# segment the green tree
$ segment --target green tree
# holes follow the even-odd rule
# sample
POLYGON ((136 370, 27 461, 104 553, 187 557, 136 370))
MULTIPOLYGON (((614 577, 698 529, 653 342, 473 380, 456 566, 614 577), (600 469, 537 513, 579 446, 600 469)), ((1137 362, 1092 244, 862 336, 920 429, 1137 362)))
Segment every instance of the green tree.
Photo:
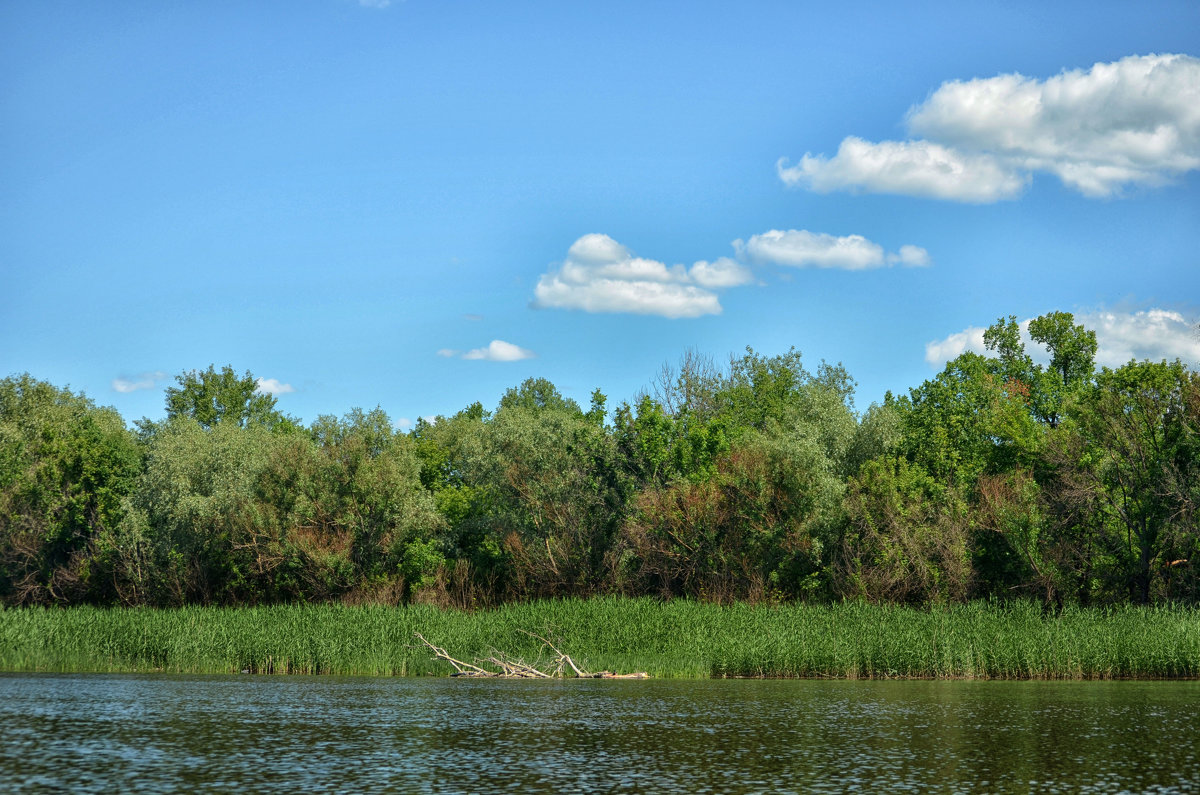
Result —
POLYGON ((279 557, 277 548, 279 529, 257 495, 259 479, 271 460, 273 436, 259 425, 244 429, 234 423, 218 423, 207 429, 191 418, 181 417, 163 424, 148 443, 146 468, 135 497, 145 515, 149 537, 145 564, 156 572, 151 591, 143 591, 146 601, 159 604, 260 602, 271 600, 270 575, 279 557))
POLYGON ((909 397, 897 402, 903 417, 900 450, 911 462, 916 463, 940 482, 970 491, 980 474, 1008 471, 1017 466, 1031 466, 1041 443, 1041 434, 1030 414, 1027 392, 1020 383, 1005 379, 997 370, 996 362, 969 352, 949 362, 941 374, 910 391, 909 397))
POLYGON ((477 519, 487 527, 481 544, 501 549, 506 566, 506 586, 513 595, 550 596, 597 593, 608 579, 609 551, 624 514, 624 492, 611 437, 597 424, 595 410, 584 414, 572 400, 563 399, 553 385, 542 379, 531 379, 515 390, 509 390, 485 426, 475 458, 466 462, 467 484, 473 489, 477 519))
POLYGON ((1053 428, 1057 427, 1063 415, 1065 402, 1069 400, 1090 382, 1094 371, 1094 359, 1097 348, 1095 333, 1075 323, 1072 313, 1054 312, 1037 317, 1029 323, 1030 338, 1045 346, 1052 359, 1048 369, 1036 364, 1026 352, 1015 316, 1000 319, 984 332, 985 347, 997 354, 998 360, 994 370, 1013 390, 1023 392, 1028 398, 1030 408, 1036 418, 1053 428))
MULTIPOLYGON (((1190 567, 1173 575, 1190 573, 1190 580, 1195 578, 1194 560, 1199 550, 1195 521, 1197 431, 1200 427, 1196 394, 1200 377, 1178 362, 1131 362, 1116 370, 1104 369, 1074 413, 1075 431, 1082 441, 1079 467, 1095 496, 1095 502, 1111 522, 1110 547, 1116 551, 1130 596, 1144 604, 1160 594, 1167 570, 1178 565, 1190 567)), ((1194 590, 1194 583, 1186 583, 1186 590, 1194 590)))
POLYGON ((397 599, 407 599, 423 588, 433 585, 450 549, 445 534, 446 524, 430 491, 422 483, 422 462, 415 439, 396 431, 386 413, 378 407, 368 412, 356 408, 340 419, 326 414, 313 423, 311 433, 318 446, 317 467, 304 511, 298 517, 304 527, 311 528, 312 541, 328 551, 338 550, 348 556, 358 582, 376 590, 395 588, 397 599))
POLYGON ((824 587, 826 552, 840 505, 843 486, 819 441, 811 434, 786 431, 776 424, 770 432, 748 431, 716 459, 713 471, 703 477, 681 478, 647 486, 637 495, 635 509, 622 532, 625 547, 634 557, 641 588, 662 594, 720 601, 808 596, 824 587))
POLYGON ((295 421, 276 410, 277 399, 271 394, 261 391, 258 380, 248 371, 239 377, 230 365, 226 365, 218 372, 211 364, 206 371, 191 370, 176 376, 178 387, 168 387, 166 391, 166 407, 168 420, 180 417, 190 418, 206 429, 225 422, 245 427, 255 425, 271 428, 295 428, 295 421))
POLYGON ((107 585, 91 564, 96 539, 123 522, 142 461, 136 441, 114 409, 96 407, 89 398, 24 375, 0 380, 0 598, 13 603, 70 603, 86 598, 105 599, 107 585))
POLYGON ((1095 332, 1074 323, 1073 314, 1063 312, 1053 312, 1037 318, 1030 322, 1029 331, 1032 339, 1044 345, 1051 355, 1050 367, 1059 377, 1063 385, 1068 389, 1085 383, 1090 380, 1094 372, 1094 361, 1098 346, 1095 332))
POLYGON ((970 524, 967 505, 961 489, 934 478, 918 464, 911 464, 903 458, 890 460, 880 459, 870 460, 850 482, 846 497, 847 527, 838 559, 837 589, 843 597, 860 597, 871 601, 919 603, 964 601, 970 591, 973 574, 970 550, 970 524))

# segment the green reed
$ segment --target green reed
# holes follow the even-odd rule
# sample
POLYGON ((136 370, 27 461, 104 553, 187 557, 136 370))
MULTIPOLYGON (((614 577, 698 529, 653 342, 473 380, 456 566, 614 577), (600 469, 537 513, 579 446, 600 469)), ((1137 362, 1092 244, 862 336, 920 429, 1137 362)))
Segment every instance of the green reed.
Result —
POLYGON ((656 677, 782 676, 786 677, 1076 679, 1200 677, 1200 609, 1182 606, 1094 608, 1068 608, 1055 615, 1032 603, 981 603, 928 609, 848 603, 831 605, 713 605, 684 601, 608 598, 592 600, 541 601, 470 613, 417 606, 288 605, 244 608, 192 607, 173 609, 0 609, 0 670, 8 671, 350 674, 363 675, 444 675, 453 670, 416 643, 415 631, 466 662, 498 650, 531 662, 549 657, 534 634, 546 637, 590 670, 645 671, 656 677))

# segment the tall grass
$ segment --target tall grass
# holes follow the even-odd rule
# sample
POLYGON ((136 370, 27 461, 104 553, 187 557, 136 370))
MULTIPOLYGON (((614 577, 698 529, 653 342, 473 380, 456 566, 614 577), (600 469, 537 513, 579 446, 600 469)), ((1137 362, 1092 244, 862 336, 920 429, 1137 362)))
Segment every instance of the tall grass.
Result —
POLYGON ((452 670, 415 645, 414 631, 466 661, 498 649, 531 662, 539 657, 541 643, 528 632, 553 638, 564 651, 593 670, 646 671, 657 677, 767 676, 862 678, 914 677, 1030 679, 1200 678, 1200 610, 1190 607, 1069 608, 1057 615, 1044 614, 1038 605, 980 603, 928 610, 863 604, 759 606, 607 598, 594 600, 546 601, 468 613, 425 607, 302 605, 244 608, 190 607, 175 609, 0 609, 0 670, 8 671, 358 674, 373 675, 444 675, 452 670))

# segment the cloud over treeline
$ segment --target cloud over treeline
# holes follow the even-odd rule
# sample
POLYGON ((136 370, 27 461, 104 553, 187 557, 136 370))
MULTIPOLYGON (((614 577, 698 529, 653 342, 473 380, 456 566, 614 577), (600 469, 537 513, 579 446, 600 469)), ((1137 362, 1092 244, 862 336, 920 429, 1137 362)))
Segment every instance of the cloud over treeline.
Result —
MULTIPOLYGON (((1200 364, 1200 318, 1189 318, 1176 311, 1155 308, 1145 310, 1126 312, 1103 310, 1075 314, 1075 322, 1096 333, 1098 347, 1096 365, 1116 368, 1130 361, 1147 359, 1153 361, 1180 359, 1193 365, 1200 364)), ((939 367, 966 351, 987 354, 983 339, 985 327, 972 326, 926 344, 925 359, 932 367, 939 367)), ((1023 339, 1031 355, 1043 354, 1042 347, 1028 336, 1030 317, 1019 322, 1023 339)))
POLYGON ((1069 71, 1041 80, 1014 73, 989 78, 947 81, 906 114, 909 140, 872 142, 853 135, 844 139, 833 157, 806 153, 794 166, 782 158, 776 166, 783 182, 821 192, 841 190, 897 194, 978 203, 1012 199, 1023 193, 1036 173, 1052 174, 1070 188, 1088 197, 1111 197, 1132 186, 1158 186, 1200 167, 1200 59, 1182 54, 1151 54, 1069 71))

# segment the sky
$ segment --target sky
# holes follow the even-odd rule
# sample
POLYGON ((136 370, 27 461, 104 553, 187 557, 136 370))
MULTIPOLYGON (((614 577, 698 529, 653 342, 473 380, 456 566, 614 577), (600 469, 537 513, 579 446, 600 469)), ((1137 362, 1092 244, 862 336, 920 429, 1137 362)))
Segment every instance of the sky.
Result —
POLYGON ((11 0, 0 5, 0 377, 25 372, 116 407, 127 420, 164 416, 164 391, 181 372, 228 364, 254 375, 285 412, 304 420, 380 405, 400 428, 480 402, 488 409, 528 377, 545 377, 585 407, 598 386, 613 405, 636 398, 661 368, 691 349, 721 364, 751 348, 769 356, 797 348, 809 368, 840 361, 858 382, 857 408, 917 386, 963 350, 982 350, 982 330, 999 318, 1066 311, 1097 332, 1104 366, 1143 358, 1200 361, 1200 4, 1193 2, 645 3, 293 0, 277 2, 71 2, 11 0))

